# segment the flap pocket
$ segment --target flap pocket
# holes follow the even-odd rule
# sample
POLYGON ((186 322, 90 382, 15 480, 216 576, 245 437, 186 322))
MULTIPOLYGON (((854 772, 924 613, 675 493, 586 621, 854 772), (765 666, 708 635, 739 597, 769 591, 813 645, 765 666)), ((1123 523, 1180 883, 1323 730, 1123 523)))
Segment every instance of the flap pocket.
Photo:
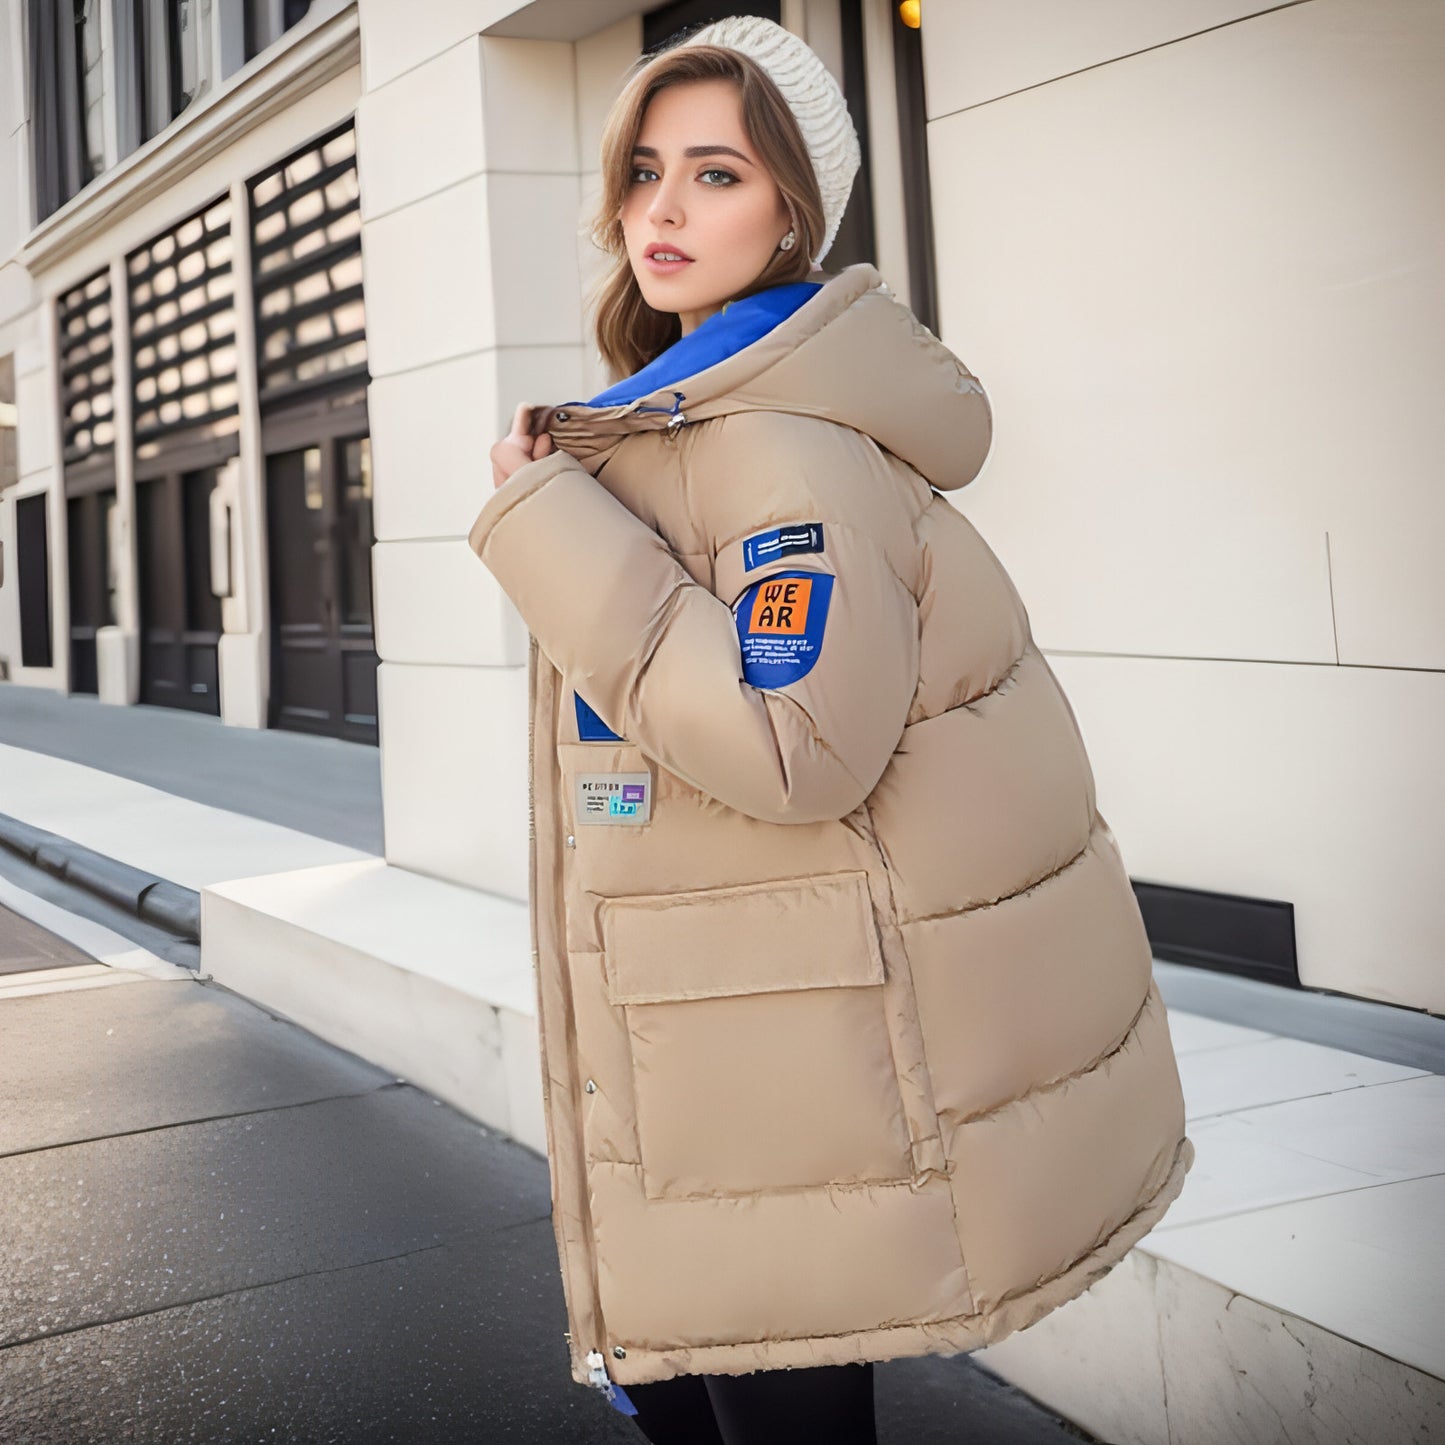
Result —
POLYGON ((638 1004, 823 987, 883 984, 884 975, 865 872, 855 872, 716 889, 609 899, 600 906, 608 997, 613 1004, 638 1004))

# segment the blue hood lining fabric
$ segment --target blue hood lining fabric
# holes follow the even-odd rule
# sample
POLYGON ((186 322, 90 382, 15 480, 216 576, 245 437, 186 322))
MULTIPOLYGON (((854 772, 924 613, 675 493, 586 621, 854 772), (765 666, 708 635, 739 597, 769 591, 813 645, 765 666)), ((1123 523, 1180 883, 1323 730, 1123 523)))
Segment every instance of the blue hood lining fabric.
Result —
POLYGON ((594 396, 586 405, 596 407, 626 405, 720 363, 765 336, 820 290, 822 282, 798 282, 779 285, 731 302, 637 372, 594 396))

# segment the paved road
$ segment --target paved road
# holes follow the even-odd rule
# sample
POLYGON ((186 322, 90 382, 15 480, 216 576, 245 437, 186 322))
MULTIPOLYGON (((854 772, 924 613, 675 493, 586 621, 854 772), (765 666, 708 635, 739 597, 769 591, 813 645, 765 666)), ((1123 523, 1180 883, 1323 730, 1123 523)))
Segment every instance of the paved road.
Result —
MULTIPOLYGON (((545 1160, 392 1077, 217 986, 189 979, 0 999, 0 1443, 9 1445, 99 1445, 234 1442, 390 1442, 638 1445, 641 1432, 568 1374, 545 1160)), ((1080 1436, 964 1358, 893 1361, 877 1367, 877 1415, 884 1445, 1061 1445, 1080 1436)), ((15 953, 43 942, 0 914, 15 953)))
POLYGON ((0 976, 26 974, 93 964, 92 957, 68 942, 0 904, 0 976))
POLYGON ((207 804, 288 827, 373 854, 384 852, 379 751, 376 747, 281 730, 227 726, 217 718, 161 706, 115 706, 81 694, 67 695, 42 688, 0 684, 0 742, 80 763, 207 804))

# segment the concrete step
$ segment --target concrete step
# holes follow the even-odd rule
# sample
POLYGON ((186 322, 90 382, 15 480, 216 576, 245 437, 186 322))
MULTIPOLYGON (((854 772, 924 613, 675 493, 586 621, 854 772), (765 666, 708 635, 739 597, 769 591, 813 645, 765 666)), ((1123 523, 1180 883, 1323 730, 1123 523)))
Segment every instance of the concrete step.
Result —
POLYGON ((201 889, 201 975, 355 1053, 543 1154, 546 1148, 528 911, 526 905, 391 866, 380 858, 368 858, 210 884, 201 889))
MULTIPOLYGON (((1170 1003, 1170 1019, 1197 1157, 1182 1194, 1163 1221, 1102 1282, 1029 1329, 973 1356, 979 1363, 1110 1445, 1333 1444, 1445 1440, 1445 1158, 1445 1078, 1408 1060, 1434 1060, 1439 1020, 1401 1019, 1401 1043, 1390 1045, 1385 1020, 1357 1035, 1391 1057, 1379 1058, 1187 1012, 1170 1003)), ((1335 1027, 1337 1010, 1322 1009, 1303 997, 1296 1004, 1307 1029, 1335 1027)), ((1236 981, 1219 983, 1220 1012, 1239 1017, 1236 981)), ((1155 963, 1167 1003, 1174 993, 1172 966, 1155 963)), ((1210 1006, 1191 970, 1187 994, 1196 1005, 1210 1006)), ((1289 1015, 1276 1012, 1271 1027, 1289 1026, 1289 1015)))
POLYGON ((1153 1254, 1145 1240, 1092 1289, 1029 1329, 971 1356, 973 1360, 1108 1445, 1401 1445, 1445 1439, 1445 1385, 1439 1378, 1153 1254))

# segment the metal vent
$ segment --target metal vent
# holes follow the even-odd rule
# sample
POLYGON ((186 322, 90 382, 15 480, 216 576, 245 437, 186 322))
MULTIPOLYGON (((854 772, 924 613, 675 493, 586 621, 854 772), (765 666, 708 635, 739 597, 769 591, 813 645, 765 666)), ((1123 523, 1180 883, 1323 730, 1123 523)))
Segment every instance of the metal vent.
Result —
POLYGON ((355 390, 368 382, 361 258, 359 195, 353 124, 349 121, 250 181, 259 392, 263 408, 319 390, 355 390))
POLYGON ((101 270, 60 296, 58 312, 61 391, 61 408, 63 416, 63 459, 72 465, 114 449, 112 309, 109 270, 101 270))
POLYGON ((237 423, 236 361, 229 197, 224 197, 128 256, 135 441, 138 458, 157 454, 159 440, 177 432, 203 428, 208 436, 235 430, 237 423))

